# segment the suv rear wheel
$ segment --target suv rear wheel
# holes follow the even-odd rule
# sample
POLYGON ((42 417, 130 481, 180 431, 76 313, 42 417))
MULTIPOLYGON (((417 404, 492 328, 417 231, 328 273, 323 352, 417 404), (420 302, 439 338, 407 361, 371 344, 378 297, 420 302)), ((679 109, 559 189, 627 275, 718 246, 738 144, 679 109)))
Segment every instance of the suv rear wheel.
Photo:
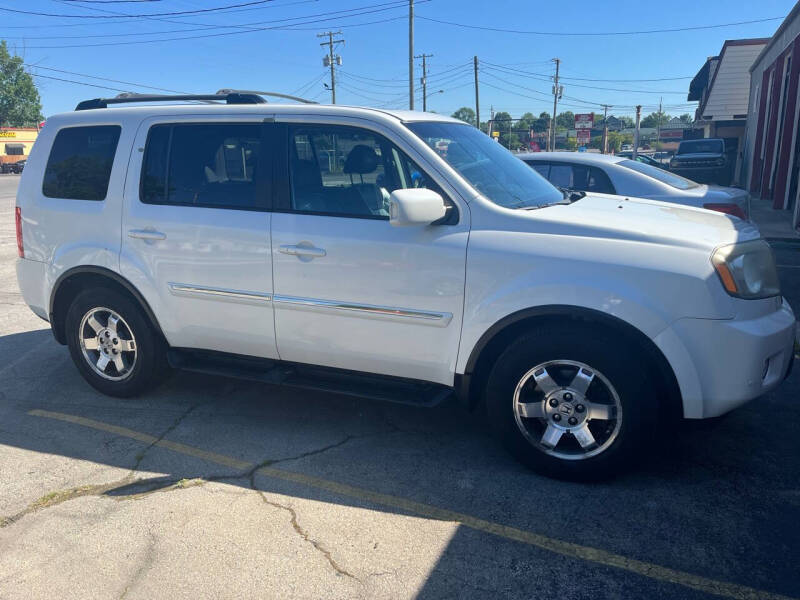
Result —
POLYGON ((94 387, 104 394, 121 397, 129 397, 140 393, 159 382, 168 371, 166 359, 166 345, 147 319, 138 305, 127 296, 112 289, 96 287, 80 292, 71 303, 66 316, 66 336, 71 356, 83 377, 94 387))
POLYGON ((497 360, 488 379, 486 393, 488 413, 493 429, 509 451, 519 460, 542 474, 562 479, 587 480, 604 478, 624 470, 634 463, 644 442, 654 431, 659 393, 657 388, 648 382, 648 366, 640 357, 641 353, 621 341, 621 337, 604 330, 570 325, 544 325, 528 332, 513 342, 497 360))

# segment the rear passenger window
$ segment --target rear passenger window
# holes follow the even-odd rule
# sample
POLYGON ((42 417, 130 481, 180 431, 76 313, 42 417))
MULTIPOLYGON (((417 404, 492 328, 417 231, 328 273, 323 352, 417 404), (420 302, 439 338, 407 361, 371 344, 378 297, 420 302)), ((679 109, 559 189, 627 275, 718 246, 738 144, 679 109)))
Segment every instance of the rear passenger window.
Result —
POLYGON ((264 208, 265 198, 257 192, 257 180, 259 173, 261 149, 261 123, 199 123, 187 124, 155 125, 150 129, 146 145, 139 198, 145 203, 240 209, 264 208))
POLYGON ((58 132, 53 143, 43 178, 42 192, 46 197, 66 199, 102 201, 106 198, 113 161, 122 127, 115 126, 94 126, 65 128, 58 132))
POLYGON ((588 191, 599 193, 614 194, 616 193, 615 189, 608 176, 605 172, 600 169, 593 167, 590 168, 587 190, 588 191))

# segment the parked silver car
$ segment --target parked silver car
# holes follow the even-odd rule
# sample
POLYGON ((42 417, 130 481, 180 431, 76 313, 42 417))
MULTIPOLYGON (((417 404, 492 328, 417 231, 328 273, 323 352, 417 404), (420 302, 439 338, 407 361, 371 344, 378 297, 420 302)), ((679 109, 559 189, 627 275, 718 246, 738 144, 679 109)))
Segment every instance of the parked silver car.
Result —
POLYGON ((623 157, 581 152, 545 152, 541 153, 522 153, 517 156, 535 169, 555 186, 571 190, 613 194, 664 201, 718 211, 744 219, 748 219, 748 195, 745 190, 698 183, 662 169, 623 157))

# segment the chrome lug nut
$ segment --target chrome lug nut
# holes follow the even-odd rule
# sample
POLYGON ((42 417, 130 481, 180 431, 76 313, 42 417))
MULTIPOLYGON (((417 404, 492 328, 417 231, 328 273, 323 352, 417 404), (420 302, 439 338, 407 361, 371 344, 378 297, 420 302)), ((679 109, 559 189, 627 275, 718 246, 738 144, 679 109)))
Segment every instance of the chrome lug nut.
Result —
POLYGON ((564 400, 566 401, 570 401, 573 399, 573 395, 571 393, 567 392, 563 395, 564 400))
POLYGON ((576 412, 581 413, 585 411, 585 407, 583 404, 579 404, 575 406, 575 410, 576 412))
POLYGON ((557 422, 561 421, 561 415, 557 413, 552 417, 555 422, 557 422))
POLYGON ((558 400, 555 398, 551 398, 549 401, 549 405, 554 408, 558 406, 559 404, 558 400))
POLYGON ((569 425, 573 426, 577 424, 577 418, 575 417, 570 417, 568 420, 569 425))

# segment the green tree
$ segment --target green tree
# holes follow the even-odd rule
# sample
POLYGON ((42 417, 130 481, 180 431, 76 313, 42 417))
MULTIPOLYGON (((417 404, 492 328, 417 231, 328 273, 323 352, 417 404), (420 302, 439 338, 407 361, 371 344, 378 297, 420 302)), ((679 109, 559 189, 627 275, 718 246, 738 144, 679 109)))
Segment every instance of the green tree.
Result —
POLYGON ((577 138, 569 137, 568 136, 565 143, 567 150, 573 151, 577 150, 577 138))
POLYGON ((689 113, 685 113, 681 115, 680 114, 679 119, 686 124, 690 124, 694 122, 694 116, 689 113))
POLYGON ((640 122, 640 126, 644 128, 656 128, 665 125, 672 117, 662 111, 660 112, 654 112, 649 115, 643 118, 640 122))
POLYGON ((574 129, 574 113, 571 111, 565 111, 557 115, 556 122, 556 127, 560 129, 574 129))
POLYGON ((618 152, 623 144, 627 144, 632 143, 633 137, 631 134, 623 134, 619 132, 609 132, 608 137, 608 148, 609 152, 618 152))
POLYGON ((519 119, 515 127, 515 129, 522 131, 530 131, 533 127, 537 119, 532 113, 526 111, 519 119))
POLYGON ((0 125, 21 126, 33 124, 42 120, 40 97, 32 77, 24 69, 23 61, 21 57, 11 55, 8 50, 6 41, 2 40, 0 44, 0 125))
POLYGON ((511 121, 512 117, 509 113, 504 111, 499 112, 495 113, 494 118, 493 131, 499 131, 501 134, 509 132, 511 128, 511 121))
POLYGON ((457 110, 451 115, 452 117, 463 121, 471 125, 476 126, 476 114, 474 110, 468 107, 462 107, 457 110))
POLYGON ((511 150, 517 150, 523 145, 518 135, 513 132, 501 134, 500 143, 507 148, 511 150))
POLYGON ((550 114, 547 112, 542 112, 536 120, 534 121, 533 126, 534 131, 539 132, 544 132, 548 130, 550 122, 550 114))

